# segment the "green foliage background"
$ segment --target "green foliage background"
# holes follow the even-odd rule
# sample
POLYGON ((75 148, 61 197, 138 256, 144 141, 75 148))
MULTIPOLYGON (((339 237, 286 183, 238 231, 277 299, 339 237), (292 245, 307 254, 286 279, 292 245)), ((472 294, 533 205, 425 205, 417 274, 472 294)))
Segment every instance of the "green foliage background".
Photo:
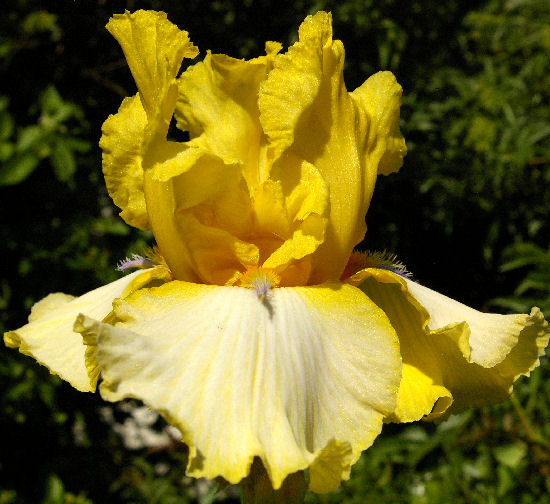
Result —
MULTIPOLYGON (((77 295, 116 278, 116 261, 152 242, 152 235, 128 228, 118 217, 103 185, 98 144, 101 123, 135 88, 120 49, 103 28, 111 14, 144 7, 167 11, 171 20, 187 31, 204 56, 206 48, 243 58, 261 54, 265 39, 292 43, 303 17, 322 8, 333 12, 335 37, 343 40, 347 51, 345 78, 350 90, 379 69, 393 70, 404 89, 402 128, 410 150, 401 173, 380 180, 367 218, 369 229, 364 247, 393 250, 421 282, 479 309, 525 311, 537 304, 550 316, 550 4, 544 0, 437 1, 299 0, 280 3, 272 0, 217 1, 105 0, 4 0, 0 24, 0 199, 2 206, 0 300, 0 330, 22 326, 32 304, 52 290, 77 295)), ((0 368, 0 504, 181 503, 238 502, 237 492, 230 488, 216 494, 213 486, 184 477, 185 449, 174 443, 161 450, 129 450, 101 415, 101 398, 76 392, 28 358, 1 347, 0 368)), ((307 503, 341 503, 550 503, 550 367, 546 357, 530 379, 519 381, 510 402, 459 415, 441 424, 387 425, 382 435, 354 468, 351 480, 329 496, 308 495, 307 503)))

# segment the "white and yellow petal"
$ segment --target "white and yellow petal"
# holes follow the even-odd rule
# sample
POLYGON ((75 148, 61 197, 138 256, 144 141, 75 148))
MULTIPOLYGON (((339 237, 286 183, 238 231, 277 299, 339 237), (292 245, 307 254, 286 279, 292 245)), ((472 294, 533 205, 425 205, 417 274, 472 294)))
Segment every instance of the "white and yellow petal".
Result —
POLYGON ((271 289, 262 301, 253 289, 199 285, 176 281, 157 288, 143 290, 115 303, 113 325, 88 323, 89 331, 83 330, 85 342, 96 347, 103 380, 100 391, 106 399, 114 401, 127 397, 139 398, 179 428, 190 451, 188 474, 195 477, 222 477, 235 484, 248 474, 253 457, 260 457, 276 489, 287 475, 311 466, 310 488, 318 492, 333 490, 349 473, 350 466, 373 441, 380 431, 383 417, 393 412, 400 375, 401 363, 396 335, 384 313, 356 288, 338 283, 321 286, 271 289))
POLYGON ((549 339, 548 325, 538 309, 534 308, 530 315, 502 315, 481 313, 405 278, 384 270, 367 269, 352 277, 352 281, 360 283, 360 287, 388 316, 398 335, 403 359, 403 376, 399 391, 397 408, 389 420, 405 422, 426 418, 438 418, 444 414, 455 413, 470 407, 498 402, 507 398, 511 392, 513 382, 521 375, 528 375, 533 368, 537 366, 549 339))
POLYGON ((31 356, 49 369, 51 373, 58 375, 80 391, 95 391, 97 376, 90 376, 85 363, 85 346, 80 335, 73 331, 73 325, 79 313, 84 313, 91 317, 101 320, 112 310, 112 303, 114 299, 132 291, 151 280, 151 272, 137 271, 116 281, 77 297, 61 293, 50 294, 33 306, 29 319, 29 323, 19 329, 5 333, 4 342, 8 347, 18 348, 21 353, 31 356))

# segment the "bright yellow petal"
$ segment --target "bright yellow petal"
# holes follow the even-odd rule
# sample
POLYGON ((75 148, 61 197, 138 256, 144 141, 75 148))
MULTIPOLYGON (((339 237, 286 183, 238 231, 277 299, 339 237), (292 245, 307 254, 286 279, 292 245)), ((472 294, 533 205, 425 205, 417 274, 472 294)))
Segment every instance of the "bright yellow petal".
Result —
MULTIPOLYGON (((144 182, 147 205, 153 231, 160 251, 177 279, 192 281, 207 282, 206 278, 210 278, 210 274, 205 276, 202 269, 197 270, 197 264, 204 264, 212 272, 221 265, 218 261, 207 264, 214 253, 218 256, 223 256, 223 249, 214 250, 214 244, 221 244, 220 240, 211 241, 213 237, 210 231, 223 234, 237 242, 244 228, 250 229, 251 221, 251 209, 247 189, 243 189, 238 166, 226 165, 223 160, 202 150, 201 155, 187 164, 184 172, 166 181, 155 179, 155 173, 165 167, 180 164, 180 169, 184 162, 176 156, 146 172, 144 182), (212 229, 206 230, 204 226, 212 229), (209 257, 203 256, 205 252, 209 257)), ((231 260, 235 257, 231 256, 227 260, 231 260)))
POLYGON ((261 124, 268 139, 268 148, 274 151, 273 157, 284 167, 285 157, 281 154, 290 152, 314 165, 330 189, 330 218, 324 242, 313 256, 313 283, 339 278, 354 246, 363 239, 366 229, 364 217, 368 209, 378 171, 378 165, 392 140, 378 139, 379 135, 396 135, 392 122, 385 120, 386 115, 392 117, 396 102, 391 96, 386 99, 391 112, 386 113, 384 100, 377 92, 395 92, 393 88, 382 91, 380 86, 370 92, 369 98, 376 97, 376 103, 371 103, 372 113, 367 119, 364 108, 358 106, 364 93, 348 94, 343 80, 344 50, 342 42, 332 40, 331 14, 320 12, 307 18, 299 29, 299 41, 290 48, 286 54, 277 56, 274 62, 274 68, 260 88, 259 103, 261 124), (369 159, 373 146, 378 146, 377 158, 369 159), (385 121, 383 127, 375 122, 375 117, 385 121))
POLYGON ((288 237, 290 230, 290 222, 286 207, 282 184, 280 180, 276 180, 268 179, 254 189, 252 194, 254 217, 254 227, 257 235, 271 236, 279 241, 284 240, 288 237))
POLYGON ((239 239, 230 233, 216 227, 207 226, 198 221, 191 213, 179 214, 179 222, 182 238, 188 248, 193 269, 200 278, 201 283, 223 285, 235 279, 237 274, 249 268, 257 266, 259 258, 259 251, 255 245, 239 239))
POLYGON ((368 134, 362 138, 364 143, 360 143, 360 151, 364 157, 363 164, 369 171, 377 169, 379 174, 388 175, 399 170, 403 163, 403 158, 406 154, 407 150, 404 139, 398 126, 402 89, 391 72, 379 72, 368 79, 361 86, 350 94, 357 108, 357 115, 360 121, 365 123, 365 128, 368 134))
POLYGON ((223 55, 213 55, 208 53, 203 62, 196 64, 183 73, 178 81, 179 91, 176 113, 179 128, 190 133, 191 138, 200 139, 200 144, 223 159, 237 159, 241 162, 244 176, 249 186, 253 187, 259 183, 260 148, 262 132, 259 122, 257 99, 260 82, 264 80, 267 74, 266 57, 248 61, 236 59, 223 55))
POLYGON ((509 396, 514 381, 521 375, 527 375, 537 365, 549 338, 548 326, 539 310, 535 308, 530 315, 507 315, 483 314, 415 283, 384 270, 369 269, 362 272, 364 279, 360 288, 387 314, 399 337, 403 359, 403 376, 398 397, 398 405, 390 420, 405 422, 424 418, 438 418, 444 413, 455 413, 468 408, 502 401, 509 396))
POLYGON ((121 46, 139 91, 139 95, 148 119, 152 134, 165 138, 177 99, 177 86, 175 79, 184 57, 193 59, 198 53, 198 49, 189 41, 188 32, 180 31, 175 25, 168 21, 165 13, 139 10, 133 13, 127 11, 123 14, 113 16, 105 27, 114 36, 121 46))
POLYGON ((94 391, 97 377, 89 376, 85 363, 85 348, 81 336, 73 331, 73 325, 79 313, 84 313, 93 318, 102 320, 112 309, 112 301, 126 291, 128 287, 144 271, 138 271, 107 285, 94 290, 77 298, 61 293, 51 294, 34 305, 29 319, 29 323, 19 329, 5 333, 4 342, 8 347, 18 348, 21 353, 32 357, 49 369, 51 373, 58 375, 80 391, 94 391))
POLYGON ((396 336, 385 315, 356 288, 340 284, 311 287, 271 289, 262 302, 252 289, 200 285, 175 281, 158 288, 139 291, 125 300, 116 302, 114 313, 118 321, 114 326, 105 324, 84 339, 97 347, 97 357, 102 370, 101 392, 105 399, 115 401, 127 397, 139 398, 179 428, 190 451, 188 474, 195 477, 222 477, 234 484, 247 475, 254 456, 261 458, 276 489, 287 475, 311 466, 310 487, 316 491, 330 491, 348 476, 350 466, 380 432, 383 417, 393 410, 400 377, 400 357, 396 336))
POLYGON ((398 278, 386 271, 370 269, 369 272, 374 278, 368 278, 361 285, 361 289, 381 308, 385 311, 398 335, 403 363, 402 377, 397 400, 397 407, 389 419, 393 421, 404 422, 418 420, 435 411, 444 412, 452 402, 452 395, 445 385, 441 368, 448 356, 439 357, 436 345, 424 329, 428 316, 427 312, 404 292, 398 278))
POLYGON ((144 230, 149 228, 149 222, 143 189, 142 144, 147 123, 147 118, 138 94, 123 101, 117 113, 109 116, 102 126, 102 136, 100 142, 100 146, 103 151, 103 171, 108 191, 115 204, 122 209, 120 215, 128 224, 144 230))
POLYGON ((285 241, 279 247, 273 251, 265 261, 263 267, 276 270, 283 275, 283 285, 300 285, 293 280, 302 280, 301 275, 297 276, 286 270, 291 264, 313 254, 324 241, 329 212, 329 188, 318 171, 314 166, 304 161, 287 157, 284 168, 280 170, 274 170, 273 176, 281 179, 276 182, 267 181, 279 189, 278 198, 273 198, 264 203, 263 208, 259 209, 255 199, 255 207, 257 219, 263 218, 264 222, 259 222, 259 229, 265 234, 270 230, 285 241), (279 221, 286 225, 281 225, 279 221))
POLYGON ((309 490, 318 493, 327 493, 335 489, 340 485, 341 481, 349 479, 351 465, 356 461, 356 457, 353 452, 349 443, 340 443, 332 440, 319 454, 309 469, 310 482, 309 483, 309 490))

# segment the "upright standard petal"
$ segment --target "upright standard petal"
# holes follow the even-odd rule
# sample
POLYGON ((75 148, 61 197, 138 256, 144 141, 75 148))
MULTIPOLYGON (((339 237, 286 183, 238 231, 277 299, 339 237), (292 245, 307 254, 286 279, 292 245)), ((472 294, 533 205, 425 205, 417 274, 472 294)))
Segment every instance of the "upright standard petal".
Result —
POLYGON ((150 227, 143 186, 143 141, 147 124, 147 117, 138 94, 129 98, 124 99, 117 113, 109 116, 102 126, 102 135, 99 145, 103 152, 102 157, 103 171, 108 192, 116 205, 122 209, 120 215, 127 224, 144 230, 150 227))
POLYGON ((368 134, 358 138, 359 149, 363 157, 363 164, 369 172, 376 169, 379 174, 388 175, 399 170, 403 163, 403 159, 407 151, 404 139, 400 131, 398 122, 400 110, 402 89, 391 72, 385 71, 377 73, 370 77, 358 88, 350 94, 357 109, 358 120, 365 124, 364 128, 368 134))
POLYGON ((21 353, 32 357, 49 369, 52 374, 56 374, 80 391, 94 391, 98 375, 90 376, 85 363, 85 348, 81 336, 73 331, 73 325, 79 313, 84 313, 90 317, 101 320, 112 310, 112 303, 114 299, 143 285, 139 278, 140 274, 150 280, 150 272, 137 271, 116 281, 77 297, 61 293, 50 294, 33 306, 29 319, 29 323, 19 329, 5 333, 4 340, 6 346, 19 349, 21 353))
MULTIPOLYGON (((204 226, 187 227, 185 221, 190 219, 195 223, 204 206, 216 206, 225 201, 220 196, 225 193, 235 195, 234 203, 239 202, 239 183, 240 177, 238 166, 225 164, 224 160, 203 150, 197 150, 198 154, 195 158, 186 156, 184 150, 181 155, 174 156, 146 171, 144 178, 145 197, 154 235, 160 250, 175 277, 182 280, 202 282, 206 280, 198 269, 196 260, 207 247, 213 248, 226 242, 226 240, 210 242, 211 235, 200 232, 205 230, 204 226), (174 165, 183 172, 165 181, 156 175, 174 165), (201 245, 200 249, 191 250, 191 242, 201 245)), ((235 210, 228 204, 224 204, 225 215, 235 215, 235 210)), ((243 205, 237 204, 237 209, 243 205)))
POLYGON ((262 218, 268 222, 258 222, 259 232, 265 235, 274 234, 283 239, 283 243, 267 257, 262 267, 274 269, 282 275, 282 285, 288 286, 308 284, 311 271, 311 257, 324 241, 330 209, 329 198, 329 188, 316 168, 305 161, 288 156, 284 165, 277 168, 272 174, 276 181, 272 184, 280 188, 281 204, 279 209, 277 204, 264 204, 263 210, 258 208, 258 197, 254 198, 256 222, 262 218), (276 217, 281 217, 286 224, 286 230, 272 221, 276 217), (296 269, 291 267, 298 264, 302 259, 302 265, 307 264, 307 277, 302 275, 305 271, 303 267, 296 269))
MULTIPOLYGON (((344 50, 342 43, 332 39, 331 14, 321 12, 307 18, 299 29, 299 41, 274 60, 274 68, 261 86, 259 99, 260 119, 264 131, 268 138, 268 149, 273 149, 275 162, 284 164, 284 153, 291 152, 314 165, 330 188, 330 217, 325 240, 313 257, 312 282, 339 278, 355 245, 363 239, 366 229, 364 217, 368 209, 380 163, 390 143, 385 137, 392 134, 394 138, 401 137, 396 124, 394 110, 400 103, 400 94, 391 86, 370 85, 365 87, 369 92, 348 93, 343 80, 344 50), (384 110, 385 105, 390 105, 391 113, 384 110)), ((395 157, 384 164, 395 165, 395 157)))
POLYGON ((350 279, 354 283, 360 283, 360 288, 387 314, 399 337, 403 359, 403 375, 398 396, 398 405, 390 420, 404 422, 425 418, 430 419, 440 417, 444 414, 456 413, 470 407, 498 402, 507 398, 511 391, 513 382, 521 375, 528 375, 539 363, 539 359, 549 341, 548 325, 538 309, 534 308, 530 315, 508 315, 486 314, 476 311, 416 283, 385 270, 369 269, 355 275, 350 279))
POLYGON ((193 58, 198 54, 198 50, 190 41, 187 32, 180 30, 168 20, 166 14, 161 12, 139 10, 133 13, 127 11, 123 14, 113 16, 105 27, 117 40, 120 44, 138 88, 140 98, 147 116, 150 128, 162 138, 166 136, 177 98, 177 87, 175 79, 184 57, 193 58))
POLYGON ((114 401, 129 397, 141 399, 179 428, 190 451, 188 474, 195 477, 222 477, 234 484, 247 475, 254 457, 260 457, 276 489, 290 473, 310 467, 310 488, 318 492, 330 491, 348 476, 350 466, 373 441, 380 431, 383 417, 393 412, 401 365, 396 335, 383 312, 356 288, 340 284, 327 284, 322 286, 271 289, 262 301, 252 289, 200 285, 175 281, 160 287, 140 291, 115 303, 113 325, 101 324, 99 330, 83 331, 86 343, 97 347, 97 358, 102 371, 101 393, 106 399, 114 401))

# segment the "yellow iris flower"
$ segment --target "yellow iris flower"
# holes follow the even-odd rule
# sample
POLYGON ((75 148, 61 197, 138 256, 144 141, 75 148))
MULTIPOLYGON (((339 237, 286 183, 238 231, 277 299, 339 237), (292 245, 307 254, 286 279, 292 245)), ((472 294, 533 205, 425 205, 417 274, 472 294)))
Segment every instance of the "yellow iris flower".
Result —
POLYGON ((141 11, 114 16, 106 26, 121 45, 138 88, 104 124, 101 142, 106 185, 127 224, 153 231, 160 253, 141 265, 151 266, 77 298, 57 292, 34 305, 27 325, 4 336, 6 344, 28 354, 80 390, 93 392, 101 376, 100 394, 111 402, 130 397, 140 399, 179 429, 189 449, 188 474, 195 477, 222 477, 235 484, 248 475, 255 456, 263 463, 274 489, 279 487, 288 475, 308 468, 310 491, 330 492, 349 476, 351 466, 380 433, 384 421, 406 422, 434 418, 507 398, 515 379, 536 367, 549 339, 548 325, 537 307, 528 315, 483 314, 418 284, 376 255, 351 254, 366 232, 364 220, 378 175, 398 171, 407 150, 398 126, 401 90, 391 72, 379 72, 349 94, 343 80, 344 50, 341 42, 332 38, 331 15, 323 12, 308 17, 299 28, 299 40, 283 54, 279 43, 267 42, 266 55, 247 61, 209 53, 177 78, 182 60, 198 54, 188 37, 159 12, 141 11), (179 128, 190 133, 189 142, 170 142, 166 136, 173 115, 179 128))

